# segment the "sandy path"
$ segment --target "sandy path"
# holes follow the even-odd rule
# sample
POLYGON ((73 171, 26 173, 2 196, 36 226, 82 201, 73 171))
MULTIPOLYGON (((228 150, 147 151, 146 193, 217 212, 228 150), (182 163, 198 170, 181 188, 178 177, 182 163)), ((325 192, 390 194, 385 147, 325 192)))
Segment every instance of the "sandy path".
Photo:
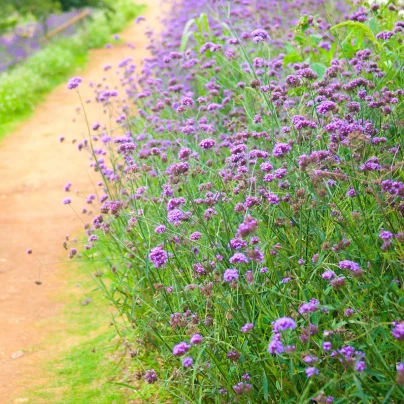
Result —
MULTIPOLYGON (((59 143, 58 137, 65 134, 67 144, 74 138, 81 139, 81 135, 88 132, 82 115, 73 123, 74 111, 79 105, 78 96, 63 84, 52 92, 43 103, 37 107, 34 117, 22 124, 16 132, 8 136, 0 145, 0 404, 23 402, 15 399, 26 386, 26 380, 35 379, 42 358, 52 358, 52 347, 43 343, 53 330, 37 327, 38 321, 56 316, 61 307, 51 297, 66 288, 66 265, 60 264, 45 266, 42 271, 43 284, 39 287, 34 283, 37 278, 38 265, 34 257, 26 255, 25 249, 30 246, 43 263, 57 263, 67 255, 61 244, 65 234, 76 234, 82 226, 70 208, 60 202, 67 196, 62 189, 67 180, 73 183, 72 190, 80 189, 85 195, 93 192, 88 165, 87 153, 79 153, 74 145, 59 143), (24 355, 17 359, 11 359, 17 351, 23 351, 24 355)), ((140 24, 132 24, 121 34, 122 38, 135 44, 135 51, 124 45, 116 45, 111 49, 91 50, 88 66, 80 75, 85 80, 80 89, 83 99, 92 98, 93 94, 87 83, 91 81, 98 82, 106 75, 102 68, 108 64, 115 66, 126 57, 131 56, 138 66, 147 53, 145 47, 147 43, 144 33, 146 25, 156 26, 160 12, 160 0, 146 0, 148 6, 143 14, 147 21, 140 24)), ((86 111, 90 122, 103 121, 101 107, 94 103, 86 104, 86 111)), ((75 205, 79 210, 82 205, 75 205)))

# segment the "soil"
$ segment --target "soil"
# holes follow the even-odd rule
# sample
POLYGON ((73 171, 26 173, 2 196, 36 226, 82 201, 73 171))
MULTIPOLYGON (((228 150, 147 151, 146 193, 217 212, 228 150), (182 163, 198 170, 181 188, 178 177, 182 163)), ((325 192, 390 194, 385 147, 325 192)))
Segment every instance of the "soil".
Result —
MULTIPOLYGON (((62 204, 62 200, 69 196, 63 189, 67 181, 72 182, 72 192, 79 190, 84 196, 94 192, 92 175, 88 166, 88 155, 84 152, 78 152, 76 145, 71 143, 74 138, 80 140, 88 132, 82 112, 74 123, 75 111, 80 105, 76 91, 69 91, 64 84, 57 88, 36 108, 34 116, 5 138, 0 144, 0 370, 0 404, 27 402, 23 395, 25 389, 35 386, 35 379, 41 380, 41 364, 45 360, 51 360, 61 348, 48 343, 53 331, 52 326, 44 328, 41 324, 58 324, 57 316, 61 314, 63 303, 54 298, 68 287, 68 270, 70 264, 62 244, 65 234, 76 235, 82 233, 80 220, 70 207, 62 204), (36 257, 43 263, 40 278, 43 283, 37 286, 39 264, 36 257), (35 255, 26 255, 26 248, 32 248, 35 255), (60 135, 67 137, 63 144, 58 139, 60 135)), ((79 91, 84 99, 93 98, 93 90, 87 85, 90 81, 99 82, 108 74, 114 74, 114 69, 104 73, 103 67, 108 64, 115 66, 129 55, 139 67, 148 53, 146 49, 147 41, 144 32, 147 26, 156 27, 161 13, 160 0, 147 0, 147 9, 142 13, 147 19, 139 24, 132 23, 121 35, 123 43, 112 47, 90 51, 88 63, 84 71, 77 74, 84 79, 79 91), (134 50, 127 46, 126 41, 135 44, 134 50)), ((100 104, 88 103, 85 107, 90 124, 104 119, 100 104)), ((72 204, 79 210, 83 206, 72 204)))

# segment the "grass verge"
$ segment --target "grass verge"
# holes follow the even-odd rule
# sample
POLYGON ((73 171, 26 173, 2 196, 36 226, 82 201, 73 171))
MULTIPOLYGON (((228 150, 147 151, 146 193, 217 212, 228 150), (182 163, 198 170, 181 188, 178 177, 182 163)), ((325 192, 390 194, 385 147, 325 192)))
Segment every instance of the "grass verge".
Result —
POLYGON ((39 404, 51 403, 56 404, 124 404, 128 403, 135 404, 149 401, 155 402, 156 389, 149 385, 138 386, 133 375, 134 371, 127 346, 117 337, 115 328, 110 325, 109 304, 100 291, 94 288, 93 281, 82 266, 70 271, 67 292, 58 298, 59 302, 66 304, 56 318, 47 319, 40 326, 47 329, 53 329, 52 336, 44 342, 50 357, 47 362, 40 364, 35 386, 24 393, 24 402, 39 404), (139 392, 128 389, 122 385, 129 384, 139 388, 139 392))

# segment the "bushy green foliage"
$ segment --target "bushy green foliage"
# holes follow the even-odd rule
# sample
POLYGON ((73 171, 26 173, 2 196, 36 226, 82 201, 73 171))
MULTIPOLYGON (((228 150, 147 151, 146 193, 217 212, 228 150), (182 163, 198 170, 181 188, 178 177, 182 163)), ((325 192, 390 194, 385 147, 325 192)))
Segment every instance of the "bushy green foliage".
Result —
POLYGON ((60 3, 62 11, 68 11, 72 9, 88 8, 97 8, 110 7, 109 3, 111 2, 107 0, 56 0, 60 3))
POLYGON ((30 15, 36 18, 38 21, 43 22, 51 13, 55 13, 61 10, 61 6, 59 0, 7 0, 7 4, 3 7, 3 4, 0 13, 0 20, 2 20, 6 17, 12 13, 16 13, 20 16, 30 15))

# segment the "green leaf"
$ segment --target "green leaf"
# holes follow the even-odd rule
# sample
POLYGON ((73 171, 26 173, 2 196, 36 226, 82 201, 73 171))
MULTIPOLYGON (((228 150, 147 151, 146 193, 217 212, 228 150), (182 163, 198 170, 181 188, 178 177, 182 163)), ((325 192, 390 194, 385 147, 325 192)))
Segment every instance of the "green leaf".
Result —
POLYGON ((286 43, 285 46, 285 48, 288 54, 297 53, 293 46, 292 46, 288 43, 286 43))
POLYGON ((206 14, 202 13, 200 17, 203 23, 203 26, 205 30, 205 32, 209 34, 210 30, 208 18, 206 14))
POLYGON ((190 31, 191 26, 195 23, 195 19, 190 19, 186 24, 184 28, 181 40, 180 51, 180 52, 184 52, 186 48, 188 41, 190 37, 193 33, 194 32, 190 31))
POLYGON ((286 55, 283 59, 283 63, 285 68, 288 64, 292 63, 296 63, 302 61, 302 57, 297 52, 286 55))
POLYGON ((264 397, 267 402, 269 398, 269 391, 268 380, 265 371, 263 371, 263 381, 264 397))
POLYGON ((340 23, 330 28, 330 30, 335 30, 339 28, 345 27, 352 28, 355 32, 359 32, 363 33, 366 38, 380 49, 382 49, 382 47, 375 36, 370 28, 364 24, 356 21, 346 21, 341 23, 340 23))
POLYGON ((316 73, 318 74, 320 80, 321 79, 324 77, 326 71, 326 67, 324 64, 318 63, 312 63, 311 65, 311 69, 316 73))

